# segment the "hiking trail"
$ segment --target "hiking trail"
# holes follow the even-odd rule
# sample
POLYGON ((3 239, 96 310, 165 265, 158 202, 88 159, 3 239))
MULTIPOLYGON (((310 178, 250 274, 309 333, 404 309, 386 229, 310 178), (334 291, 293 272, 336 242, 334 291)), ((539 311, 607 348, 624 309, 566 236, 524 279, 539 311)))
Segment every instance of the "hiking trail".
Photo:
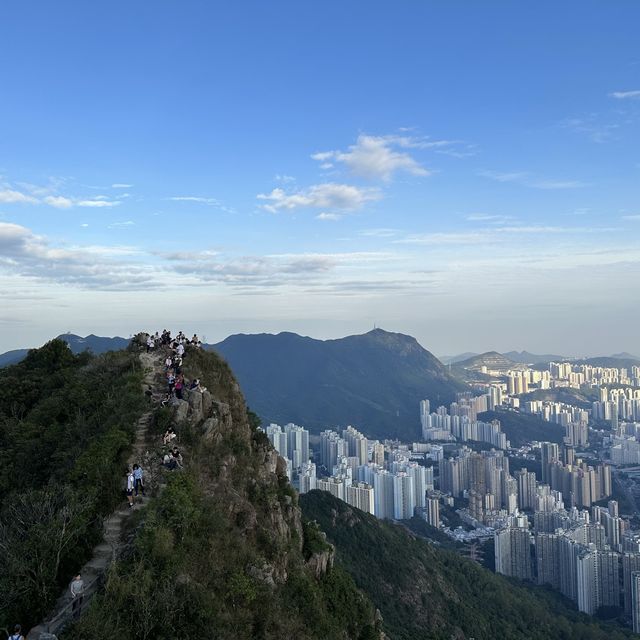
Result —
MULTIPOLYGON (((130 469, 134 463, 140 464, 145 472, 145 496, 136 496, 133 509, 124 502, 103 521, 103 539, 93 548, 92 557, 79 570, 85 585, 83 598, 74 611, 69 586, 65 589, 43 622, 31 629, 27 636, 27 640, 49 640, 72 620, 79 618, 88 607, 93 597, 99 590, 109 567, 125 546, 122 535, 126 523, 132 513, 141 509, 149 502, 151 493, 158 487, 159 462, 148 452, 154 446, 149 437, 148 429, 153 413, 152 407, 140 416, 135 426, 135 439, 127 464, 130 469)), ((144 371, 143 392, 150 386, 154 391, 154 397, 158 396, 158 384, 162 377, 162 368, 159 352, 141 353, 139 357, 144 371)))

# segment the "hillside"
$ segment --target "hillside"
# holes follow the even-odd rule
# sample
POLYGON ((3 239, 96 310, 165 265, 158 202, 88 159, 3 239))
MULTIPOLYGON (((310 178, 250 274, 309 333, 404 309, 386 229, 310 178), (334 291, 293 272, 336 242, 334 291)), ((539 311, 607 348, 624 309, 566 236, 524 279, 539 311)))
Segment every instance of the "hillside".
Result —
MULTIPOLYGON (((157 410, 155 421, 156 455, 160 458, 162 433, 167 425, 176 424, 184 469, 164 472, 159 491, 141 514, 136 527, 130 533, 130 550, 109 571, 103 596, 96 600, 86 615, 63 636, 64 640, 110 640, 125 637, 135 640, 157 639, 274 640, 323 640, 327 639, 382 640, 375 609, 342 568, 333 566, 333 550, 316 526, 304 520, 297 504, 297 495, 284 475, 285 467, 263 432, 256 430, 254 419, 247 413, 244 399, 230 369, 217 355, 188 347, 183 370, 187 379, 200 378, 207 391, 186 393, 187 400, 179 400, 175 407, 157 410)), ((162 353, 156 354, 157 390, 162 390, 162 353)))
POLYGON ((396 437, 411 441, 419 434, 418 408, 420 400, 429 398, 433 406, 453 402, 457 391, 467 389, 464 384, 453 379, 442 364, 412 337, 377 329, 368 333, 335 340, 321 341, 291 333, 248 335, 234 335, 213 347, 227 360, 237 376, 251 408, 266 422, 295 422, 317 432, 330 426, 354 425, 367 435, 380 438, 396 437))
MULTIPOLYGON (((72 353, 77 354, 81 353, 85 351, 89 351, 96 355, 100 355, 109 351, 115 351, 125 349, 129 343, 129 339, 118 337, 105 337, 97 336, 93 334, 83 337, 74 334, 69 333, 63 334, 54 339, 64 341, 68 345, 72 353)), ((19 362, 27 356, 29 349, 17 349, 0 354, 0 368, 2 368, 19 362)))
POLYGON ((502 430, 510 441, 512 446, 517 447, 534 440, 562 443, 565 432, 563 428, 555 423, 545 421, 535 416, 509 410, 500 410, 496 411, 489 411, 478 414, 478 419, 486 422, 490 422, 495 419, 500 420, 502 430))
POLYGON ((124 461, 134 436, 134 424, 148 404, 140 389, 142 375, 137 356, 123 351, 97 356, 88 354, 74 355, 63 341, 54 340, 37 350, 31 350, 23 361, 0 371, 0 386, 3 390, 0 400, 0 629, 19 619, 26 627, 34 624, 50 607, 73 573, 89 555, 93 545, 101 535, 102 519, 121 499, 121 483, 124 461))
POLYGON ((455 363, 455 367, 459 369, 466 369, 476 371, 481 369, 484 365, 489 370, 504 372, 512 368, 516 363, 498 352, 490 351, 455 363))
POLYGON ((535 354, 525 351, 509 351, 502 354, 507 358, 515 362, 526 364, 537 364, 562 361, 566 361, 568 359, 564 356, 549 354, 535 354))
POLYGON ((316 520, 336 547, 337 560, 353 577, 357 585, 366 592, 383 616, 385 630, 390 640, 493 640, 499 638, 514 640, 620 640, 633 637, 629 630, 606 625, 579 613, 571 603, 549 590, 532 586, 528 587, 493 573, 451 551, 442 550, 408 533, 404 527, 381 521, 342 502, 325 492, 314 491, 300 497, 303 512, 308 518, 316 520))
POLYGON ((625 368, 629 370, 634 366, 640 366, 640 360, 629 358, 605 357, 594 357, 572 361, 572 364, 580 365, 581 364, 590 365, 595 367, 612 368, 625 368))
POLYGON ((0 354, 0 368, 2 368, 19 362, 25 358, 28 353, 29 349, 16 349, 0 354))
POLYGON ((584 387, 584 390, 579 390, 567 387, 560 387, 558 388, 542 390, 543 389, 537 389, 529 393, 520 396, 521 403, 526 401, 537 400, 567 403, 585 409, 591 409, 592 402, 598 399, 597 393, 584 387))

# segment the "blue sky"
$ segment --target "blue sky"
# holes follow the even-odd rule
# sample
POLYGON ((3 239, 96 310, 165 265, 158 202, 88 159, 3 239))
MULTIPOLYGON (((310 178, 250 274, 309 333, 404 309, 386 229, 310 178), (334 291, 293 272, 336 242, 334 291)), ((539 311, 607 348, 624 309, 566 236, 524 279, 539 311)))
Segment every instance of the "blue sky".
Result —
POLYGON ((374 325, 415 335, 423 345, 438 354, 495 348, 587 354, 640 350, 636 325, 640 307, 640 38, 640 6, 635 2, 442 2, 139 2, 4 2, 0 8, 0 296, 0 349, 35 345, 62 331, 128 335, 141 327, 183 327, 216 341, 231 333, 291 330, 325 339, 366 330, 374 325))

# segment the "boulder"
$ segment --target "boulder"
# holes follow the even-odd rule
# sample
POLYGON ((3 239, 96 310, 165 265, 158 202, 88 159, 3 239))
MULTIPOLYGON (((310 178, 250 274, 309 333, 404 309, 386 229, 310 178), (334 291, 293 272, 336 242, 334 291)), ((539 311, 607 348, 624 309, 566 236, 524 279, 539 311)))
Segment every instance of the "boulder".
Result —
POLYGON ((175 421, 178 423, 184 422, 187 418, 189 409, 189 403, 184 400, 178 400, 175 406, 176 407, 175 412, 175 421))
POLYGON ((203 394, 199 392, 195 391, 190 393, 188 398, 189 410, 189 417, 193 423, 198 423, 204 418, 203 409, 203 394))

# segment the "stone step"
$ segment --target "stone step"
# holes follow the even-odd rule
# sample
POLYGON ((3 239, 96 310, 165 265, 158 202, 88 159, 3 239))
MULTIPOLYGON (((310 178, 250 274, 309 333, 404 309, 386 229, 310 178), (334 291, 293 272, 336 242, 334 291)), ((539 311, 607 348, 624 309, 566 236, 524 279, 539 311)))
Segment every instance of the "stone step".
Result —
POLYGON ((106 555, 113 556, 113 546, 110 544, 105 542, 98 545, 94 547, 93 552, 94 556, 99 556, 106 555))
POLYGON ((95 558, 86 563, 85 568, 89 569, 93 569, 99 572, 103 571, 111 563, 112 557, 99 557, 95 558))

